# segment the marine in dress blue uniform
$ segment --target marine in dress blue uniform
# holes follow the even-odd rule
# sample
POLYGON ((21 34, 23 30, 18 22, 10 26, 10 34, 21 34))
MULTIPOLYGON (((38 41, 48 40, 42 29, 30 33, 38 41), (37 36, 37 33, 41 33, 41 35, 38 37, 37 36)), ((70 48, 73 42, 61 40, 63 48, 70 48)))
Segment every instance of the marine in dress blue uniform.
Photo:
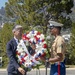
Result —
POLYGON ((51 66, 50 75, 66 75, 65 62, 64 63, 65 57, 65 49, 66 51, 65 46, 65 40, 64 39, 60 34, 61 26, 62 28, 63 24, 53 21, 49 21, 50 25, 49 27, 50 29, 51 34, 54 36, 55 36, 55 40, 53 42, 51 49, 50 48, 51 54, 51 58, 50 56, 49 60, 46 60, 51 63, 51 66))

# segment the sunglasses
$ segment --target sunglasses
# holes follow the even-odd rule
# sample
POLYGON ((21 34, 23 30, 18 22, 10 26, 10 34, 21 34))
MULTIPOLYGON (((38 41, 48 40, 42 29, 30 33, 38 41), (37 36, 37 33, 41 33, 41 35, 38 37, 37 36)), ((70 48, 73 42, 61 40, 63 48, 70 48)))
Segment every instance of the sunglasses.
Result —
POLYGON ((53 26, 48 27, 51 29, 52 29, 55 27, 53 26))

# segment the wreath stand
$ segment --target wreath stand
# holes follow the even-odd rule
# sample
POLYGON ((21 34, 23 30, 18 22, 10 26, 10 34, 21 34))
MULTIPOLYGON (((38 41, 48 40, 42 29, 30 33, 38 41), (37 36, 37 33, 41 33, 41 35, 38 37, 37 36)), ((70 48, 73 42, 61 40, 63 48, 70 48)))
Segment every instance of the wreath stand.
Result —
MULTIPOLYGON (((47 75, 47 70, 48 72, 47 68, 51 65, 50 64, 49 62, 45 62, 45 68, 46 70, 45 75, 47 75)), ((45 59, 48 60, 48 58, 45 59)))
POLYGON ((42 75, 40 73, 40 69, 36 69, 36 75, 42 75))
MULTIPOLYGON (((47 62, 45 62, 45 75, 47 75, 47 69, 49 65, 49 63, 47 62)), ((41 69, 36 69, 36 75, 41 75, 40 70, 41 69)))
POLYGON ((46 74, 44 75, 47 75, 47 62, 45 62, 45 66, 46 72, 45 71, 46 74))

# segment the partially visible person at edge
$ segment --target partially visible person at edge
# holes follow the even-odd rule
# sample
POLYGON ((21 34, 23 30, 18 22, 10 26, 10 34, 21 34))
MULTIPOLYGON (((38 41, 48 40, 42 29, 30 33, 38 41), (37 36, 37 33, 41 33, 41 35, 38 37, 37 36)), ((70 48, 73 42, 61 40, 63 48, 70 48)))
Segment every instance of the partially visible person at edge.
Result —
POLYGON ((50 62, 51 64, 51 66, 50 75, 66 75, 65 62, 65 55, 66 49, 65 44, 66 46, 64 38, 62 37, 60 31, 61 33, 61 28, 63 25, 63 24, 53 21, 49 21, 49 25, 51 36, 52 34, 55 38, 55 40, 53 42, 52 46, 50 50, 51 54, 51 57, 47 60, 46 61, 46 62, 50 62))
POLYGON ((14 37, 8 42, 6 47, 7 51, 8 59, 9 57, 9 62, 7 70, 8 71, 8 75, 26 75, 26 70, 20 67, 21 65, 17 62, 16 53, 17 46, 19 42, 17 41, 21 39, 22 35, 22 33, 23 29, 21 25, 17 25, 13 28, 12 32, 14 35, 14 37))

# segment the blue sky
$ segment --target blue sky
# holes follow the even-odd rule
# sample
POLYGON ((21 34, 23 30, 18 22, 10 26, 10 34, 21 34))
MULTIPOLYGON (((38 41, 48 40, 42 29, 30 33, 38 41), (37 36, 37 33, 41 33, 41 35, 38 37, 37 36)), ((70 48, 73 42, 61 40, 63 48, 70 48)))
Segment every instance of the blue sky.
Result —
POLYGON ((7 0, 0 0, 0 8, 3 6, 5 6, 5 2, 9 1, 7 0))

